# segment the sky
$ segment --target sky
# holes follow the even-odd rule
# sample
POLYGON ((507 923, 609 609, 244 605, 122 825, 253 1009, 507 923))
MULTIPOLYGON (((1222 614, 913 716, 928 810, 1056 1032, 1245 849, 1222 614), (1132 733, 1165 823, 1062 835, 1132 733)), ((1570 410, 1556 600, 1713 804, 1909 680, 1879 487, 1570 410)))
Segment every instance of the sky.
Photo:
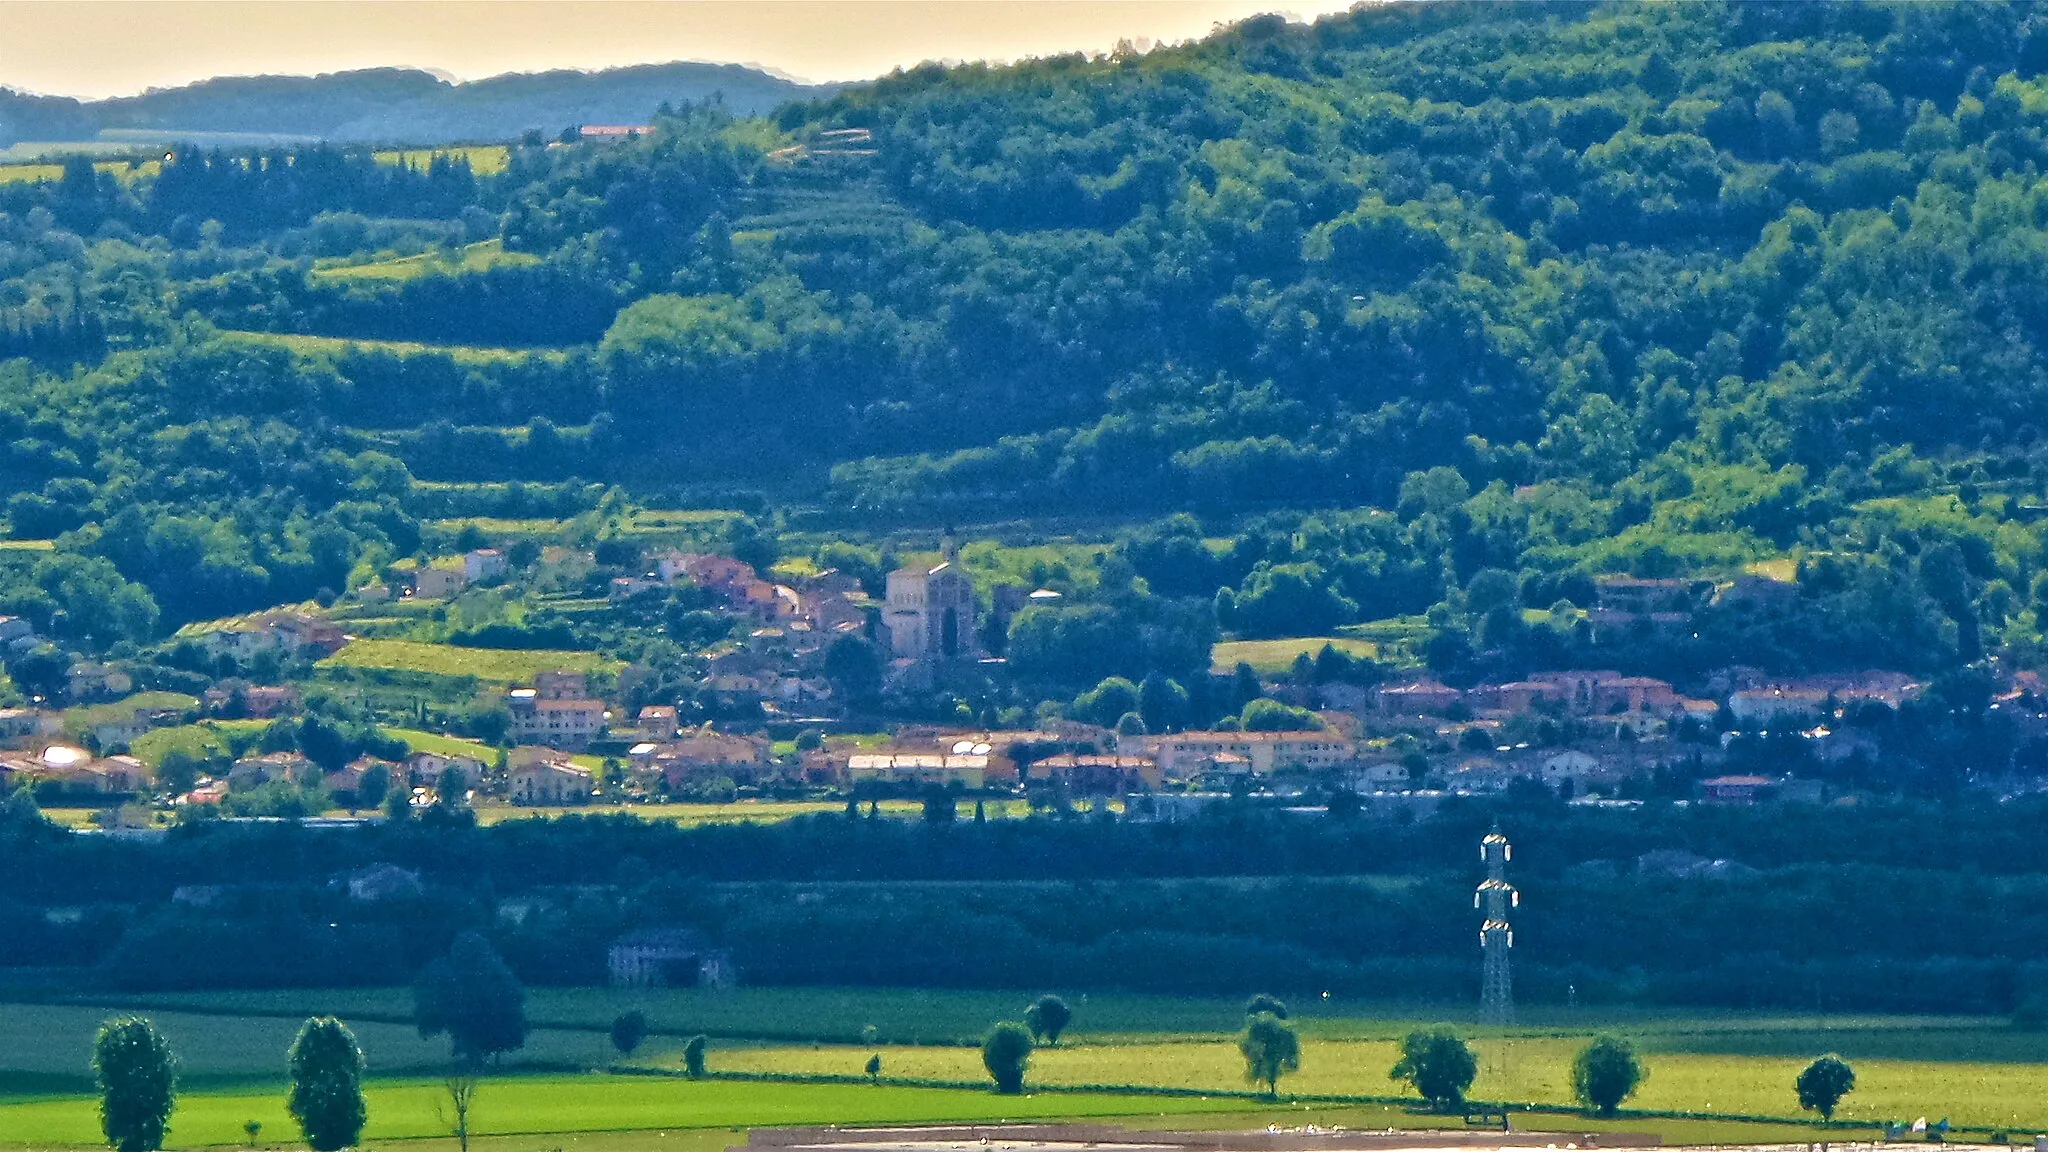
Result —
POLYGON ((308 74, 378 66, 424 67, 462 79, 554 68, 593 68, 683 60, 749 63, 808 81, 861 80, 928 60, 1010 60, 1076 50, 1108 50, 1121 38, 1171 42, 1203 36, 1218 24, 1273 10, 1301 19, 1347 9, 1351 0, 515 0, 0 0, 0 85, 38 93, 97 98, 183 84, 215 75, 308 74))

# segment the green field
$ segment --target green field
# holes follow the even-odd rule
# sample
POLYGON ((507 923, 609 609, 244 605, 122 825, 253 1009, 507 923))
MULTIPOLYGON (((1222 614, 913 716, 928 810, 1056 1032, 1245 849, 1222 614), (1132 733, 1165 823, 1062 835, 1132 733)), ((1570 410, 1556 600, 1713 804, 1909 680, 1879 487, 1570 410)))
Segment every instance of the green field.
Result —
MULTIPOLYGON (((645 990, 531 989, 528 1014, 537 1031, 516 1060, 500 1111, 478 1113, 488 1133, 560 1133, 818 1122, 863 1123, 1254 1112, 1232 1034, 1242 1006, 1237 999, 1071 994, 1076 1018, 1066 1040, 1034 1054, 1029 1083, 1046 1092, 1011 1101, 985 1093, 976 1041, 992 1020, 1017 1017, 1030 993, 864 989, 645 990), (562 1072, 608 1065, 608 1022, 628 1007, 645 1010, 656 1033, 633 1061, 648 1071, 677 1069, 682 1036, 709 1032, 714 1082, 562 1072), (853 1084, 873 1054, 883 1057, 883 1086, 853 1084)), ((1991 1019, 1848 1017, 1821 1019, 1733 1013, 1592 1012, 1535 1008, 1524 1027, 1503 1034, 1466 1026, 1485 1064, 1473 1096, 1541 1108, 1523 1127, 1569 1130, 1589 1127, 1568 1108, 1570 1058, 1596 1030, 1631 1038, 1651 1073, 1620 1125, 1662 1131, 1667 1140, 1804 1140, 1791 1080, 1811 1057, 1835 1050, 1856 1064, 1860 1086, 1843 1102, 1837 1130, 1862 1133, 1885 1121, 1946 1117, 1977 1135, 2048 1127, 2048 1033, 2021 1032, 1991 1019)), ((332 1010, 353 1021, 376 1076, 370 1137, 385 1140, 432 1137, 432 1086, 404 1079, 429 1074, 446 1055, 443 1044, 420 1040, 407 1023, 411 998, 404 988, 331 991, 220 992, 113 997, 156 1018, 181 1055, 190 1089, 173 1145, 234 1142, 245 1119, 262 1119, 267 1134, 288 1132, 274 1090, 288 1038, 307 1013, 332 1010)), ((1282 1082, 1293 1117, 1376 1126, 1432 1122, 1407 1112, 1387 1075, 1401 1034, 1439 1013, 1415 1008, 1305 1001, 1294 1016, 1305 1038, 1301 1070, 1282 1082)), ((90 1143, 92 1115, 82 1071, 92 1030, 114 1006, 0 1005, 0 1091, 30 1098, 0 1105, 0 1143, 90 1143)))
POLYGON ((1247 663, 1262 674, 1282 673, 1289 669, 1301 654, 1314 658, 1326 645, 1354 658, 1372 659, 1378 656, 1378 646, 1367 639, 1340 637, 1303 637, 1259 640, 1236 640, 1219 642, 1212 647, 1211 669, 1213 673, 1228 674, 1240 663, 1247 663))
POLYGON ((514 684, 529 681, 539 672, 560 669, 591 671, 616 669, 622 665, 592 652, 536 649, 494 649, 441 645, 407 640, 359 639, 318 663, 319 668, 379 669, 454 677, 467 677, 500 684, 514 684))
POLYGON ((227 755, 231 752, 229 736, 260 732, 270 724, 268 720, 208 720, 192 725, 155 729, 140 736, 132 742, 129 752, 153 767, 161 764, 166 754, 173 749, 181 749, 196 759, 205 760, 227 755))
POLYGON ((373 154, 378 162, 392 164, 406 163, 422 168, 429 164, 435 155, 440 154, 467 159, 475 176, 493 175, 504 170, 509 164, 510 148, 504 145, 473 145, 442 148, 427 148, 403 150, 381 150, 373 154))
POLYGON ((567 354, 559 350, 432 344, 408 341, 350 338, 226 329, 221 329, 218 336, 231 342, 283 348, 302 355, 336 356, 353 352, 382 352, 400 356, 419 355, 444 355, 459 364, 470 365, 527 361, 538 358, 559 359, 567 354))
POLYGON ((519 267, 540 264, 540 258, 531 254, 504 250, 502 239, 494 239, 468 245, 454 251, 435 251, 356 264, 338 264, 316 268, 312 274, 317 279, 340 281, 399 282, 427 275, 450 275, 480 272, 500 267, 519 267))
MULTIPOLYGON (((672 1077, 574 1074, 508 1077, 485 1082, 472 1119, 481 1134, 611 1132, 671 1129, 720 1129, 727 1135, 743 1127, 815 1124, 883 1124, 1147 1116, 1245 1111, 1244 1101, 1113 1094, 1035 1094, 1008 1098, 979 1089, 937 1089, 857 1084, 794 1084, 717 1080, 694 1082, 672 1077)), ((284 1109, 282 1090, 186 1094, 173 1117, 170 1148, 244 1144, 244 1123, 260 1120, 266 1134, 287 1142, 295 1130, 284 1109)), ((0 1141, 34 1146, 103 1144, 92 1099, 74 1096, 0 1104, 0 1141)), ((370 1086, 367 1142, 444 1136, 449 1130, 436 1107, 446 1107, 438 1081, 400 1080, 370 1086)))

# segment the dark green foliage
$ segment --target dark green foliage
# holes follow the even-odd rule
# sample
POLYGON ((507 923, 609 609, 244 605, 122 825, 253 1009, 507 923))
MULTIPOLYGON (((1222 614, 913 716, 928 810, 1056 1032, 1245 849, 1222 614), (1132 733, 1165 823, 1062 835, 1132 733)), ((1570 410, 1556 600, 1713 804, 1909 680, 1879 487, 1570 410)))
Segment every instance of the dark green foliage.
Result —
POLYGON ((1056 1045, 1061 1035, 1072 1019, 1072 1010, 1062 998, 1048 994, 1038 998, 1025 1010, 1023 1021, 1030 1030, 1034 1040, 1042 1040, 1049 1045, 1056 1045))
POLYGON ((1403 1039, 1401 1059, 1389 1071, 1389 1079, 1407 1082, 1433 1109, 1448 1110, 1461 1106, 1478 1070, 1477 1058, 1467 1043, 1448 1028, 1440 1027, 1412 1032, 1403 1039))
POLYGON ((611 1026, 610 1037, 613 1048, 623 1056, 632 1056, 648 1033, 648 1022, 644 1011, 633 1010, 616 1016, 611 1026))
POLYGON ((525 1045, 524 993, 516 977, 483 937, 472 932, 456 936, 448 955, 433 961, 422 971, 414 987, 415 1024, 422 1038, 448 1034, 457 1064, 474 1067, 499 1054, 525 1045))
POLYGON ((1599 1036, 1580 1051, 1574 1060, 1572 1082, 1575 1099, 1583 1106, 1602 1116, 1612 1116, 1621 1103, 1628 1099, 1647 1075, 1633 1048, 1627 1041, 1607 1036, 1599 1036))
POLYGON ((1852 1067, 1838 1056, 1828 1055, 1815 1060, 1800 1073, 1795 1084, 1799 1104, 1803 1110, 1818 1111, 1824 1119, 1831 1119, 1841 1099, 1856 1087, 1856 1076, 1852 1067))
POLYGON ((882 1068, 882 1060, 879 1054, 872 1054, 864 1066, 864 1071, 872 1083, 878 1083, 882 1068))
POLYGON ((176 1059, 168 1044, 147 1019, 126 1017, 104 1023, 95 1041, 93 1066, 99 1088, 101 1125, 109 1145, 120 1152, 154 1152, 164 1146, 176 1097, 176 1059))
POLYGON ((701 1079, 706 1073, 706 1065, 705 1054, 709 1039, 702 1034, 691 1037, 686 1043, 683 1052, 686 1074, 692 1079, 701 1079))
POLYGON ((1289 1018, 1288 1008, 1283 1001, 1272 995, 1262 993, 1253 995, 1247 1002, 1244 1011, 1246 1016, 1271 1015, 1278 1019, 1285 1020, 1289 1018))
POLYGON ((1300 1045, 1298 1036, 1292 1026, 1275 1016, 1263 1012, 1249 1017, 1239 1040, 1240 1051, 1245 1063, 1245 1076, 1248 1083, 1265 1086, 1268 1097, 1277 1097, 1277 1081, 1284 1075, 1298 1070, 1300 1066, 1300 1045))
POLYGON ((1030 1031, 1021 1023, 1007 1021, 996 1024, 985 1038, 982 1051, 984 1067, 994 1082, 997 1092, 1005 1094, 1022 1093, 1025 1075, 1034 1045, 1030 1031))
POLYGON ((337 1152, 356 1143, 369 1116, 361 1082, 366 1062, 352 1032, 341 1021, 331 1016, 306 1020, 289 1053, 290 1089, 286 1103, 308 1146, 318 1152, 337 1152))

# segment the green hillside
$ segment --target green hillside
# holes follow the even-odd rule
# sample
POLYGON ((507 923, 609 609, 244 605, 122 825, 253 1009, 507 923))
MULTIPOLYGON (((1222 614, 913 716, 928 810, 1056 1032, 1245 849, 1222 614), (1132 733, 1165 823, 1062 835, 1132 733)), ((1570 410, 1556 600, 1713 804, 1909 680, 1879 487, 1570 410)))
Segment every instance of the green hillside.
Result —
POLYGON ((1586 608, 1603 573, 1726 579, 1763 563, 1797 578, 1805 612, 1764 629, 1738 619, 1685 661, 1945 667, 1993 652, 2033 660, 2043 599, 2044 264, 2048 264, 2048 19, 2026 5, 1533 4, 1378 5, 1306 26, 1261 17, 1184 47, 993 66, 922 67, 756 119, 684 104, 648 138, 612 145, 517 145, 488 173, 457 152, 380 164, 370 153, 311 148, 282 165, 194 151, 124 180, 74 161, 61 179, 0 184, 1 271, 0 427, 15 446, 0 477, 14 536, 60 543, 18 567, 20 591, 77 640, 148 639, 165 624, 341 590, 356 570, 418 551, 425 520, 574 518, 609 484, 645 504, 745 507, 828 537, 906 524, 1142 521, 1193 511, 1117 546, 1153 596, 1184 600, 1242 637, 1327 635, 1342 626, 1429 612, 1439 667, 1491 651, 1540 662, 1571 641, 1554 602, 1586 608))

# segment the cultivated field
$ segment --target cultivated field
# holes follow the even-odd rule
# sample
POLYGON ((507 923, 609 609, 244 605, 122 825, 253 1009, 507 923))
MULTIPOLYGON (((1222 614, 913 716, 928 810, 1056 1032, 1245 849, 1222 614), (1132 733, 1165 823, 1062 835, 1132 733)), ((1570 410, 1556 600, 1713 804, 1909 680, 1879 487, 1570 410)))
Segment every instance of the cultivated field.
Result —
POLYGON ((353 352, 383 352, 398 356, 425 355, 444 355, 459 364, 470 365, 503 362, 519 362, 539 358, 558 358, 564 355, 560 350, 431 344, 409 341, 335 337, 225 329, 218 333, 223 339, 247 344, 280 347, 301 355, 335 356, 353 352))
POLYGON ((540 649, 493 649, 455 646, 400 640, 360 639, 319 662, 321 668, 382 669, 454 677, 469 677, 484 681, 507 684, 529 681, 539 672, 558 669, 593 671, 620 667, 619 663, 590 652, 540 649))
POLYGON ((1212 647, 1211 672, 1229 674, 1240 662, 1247 663, 1263 675, 1288 671, 1299 656, 1306 655, 1313 659, 1326 645, 1355 658, 1377 658, 1379 648, 1371 641, 1348 637, 1298 637, 1277 639, 1222 641, 1212 647))
POLYGON ((494 268, 539 265, 540 258, 529 253, 506 251, 501 240, 493 239, 465 246, 452 252, 439 251, 356 264, 338 264, 316 268, 313 273, 314 278, 342 281, 399 282, 432 274, 447 275, 487 271, 494 268))

